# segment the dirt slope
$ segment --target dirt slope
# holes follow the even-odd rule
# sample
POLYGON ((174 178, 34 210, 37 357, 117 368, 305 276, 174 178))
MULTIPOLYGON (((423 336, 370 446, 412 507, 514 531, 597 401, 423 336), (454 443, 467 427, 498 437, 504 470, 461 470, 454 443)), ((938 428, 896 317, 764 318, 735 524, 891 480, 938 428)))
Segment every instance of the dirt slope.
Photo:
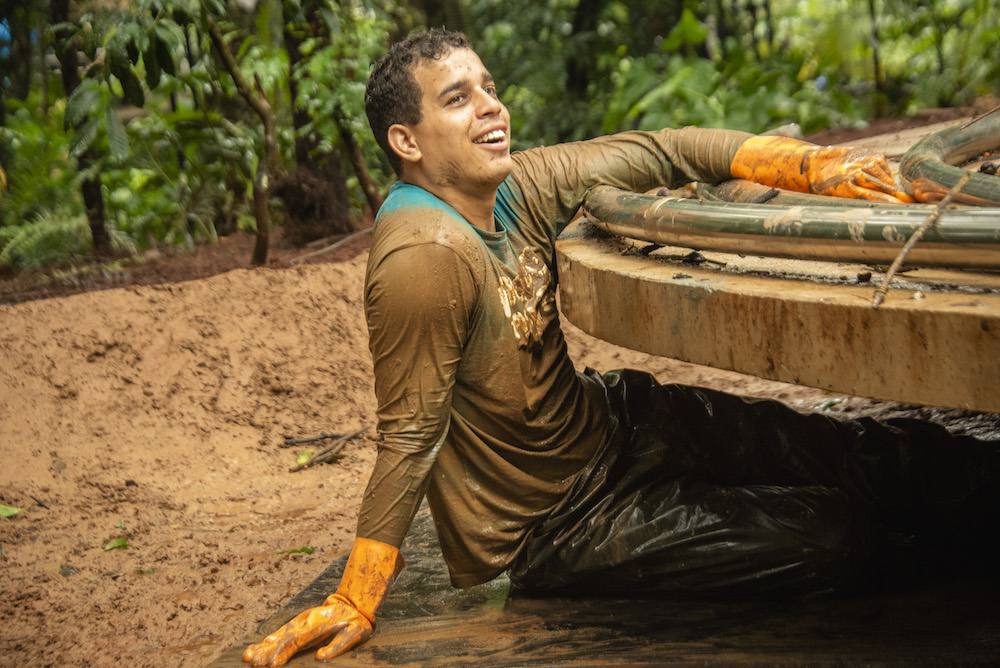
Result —
POLYGON ((0 445, 4 454, 0 480, 0 502, 27 510, 0 524, 3 576, 0 586, 0 663, 7 665, 203 665, 288 598, 349 547, 361 493, 374 457, 373 432, 348 446, 339 464, 289 474, 297 450, 279 448, 284 436, 305 436, 371 425, 374 408, 365 326, 359 304, 364 257, 349 262, 281 270, 238 270, 198 282, 103 291, 0 308, 0 445), (107 542, 127 534, 130 549, 103 550, 107 542), (315 553, 275 556, 276 552, 312 545, 315 553))

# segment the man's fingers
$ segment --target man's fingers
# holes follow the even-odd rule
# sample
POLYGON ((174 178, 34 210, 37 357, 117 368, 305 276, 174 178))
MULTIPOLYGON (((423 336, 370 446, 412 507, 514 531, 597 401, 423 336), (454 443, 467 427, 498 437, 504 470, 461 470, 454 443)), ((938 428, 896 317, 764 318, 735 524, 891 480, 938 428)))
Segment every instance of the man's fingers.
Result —
POLYGON ((357 625, 349 625, 335 636, 332 642, 317 651, 316 658, 322 661, 328 660, 340 655, 362 642, 366 640, 371 636, 371 632, 357 625))
POLYGON ((881 201, 890 201, 910 203, 915 202, 912 197, 893 183, 890 175, 889 181, 875 177, 867 173, 862 173, 856 181, 857 185, 864 189, 874 192, 883 193, 891 197, 891 200, 886 200, 880 197, 867 199, 875 199, 881 201))
POLYGON ((897 203, 912 203, 914 199, 895 184, 895 179, 887 161, 883 155, 861 149, 845 154, 846 159, 838 170, 850 183, 848 189, 851 197, 879 201, 897 203))
POLYGON ((855 184, 860 187, 881 192, 888 193, 896 189, 895 186, 869 172, 862 171, 853 179, 855 184))
POLYGON ((271 637, 262 642, 248 647, 243 654, 243 661, 256 668, 265 667, 274 668, 282 666, 298 652, 308 644, 298 642, 303 639, 292 636, 286 636, 273 642, 269 642, 271 637))
POLYGON ((283 666, 291 656, 282 656, 282 653, 276 652, 277 648, 265 646, 262 644, 248 646, 242 656, 242 660, 255 668, 283 666))
POLYGON ((903 190, 901 189, 897 188, 892 192, 888 194, 892 197, 896 199, 895 200, 901 203, 915 203, 916 201, 913 197, 903 190))
POLYGON ((325 623, 316 619, 315 608, 303 613, 260 642, 247 647, 242 656, 243 661, 255 667, 275 667, 282 666, 297 653, 323 643, 333 634, 347 626, 347 622, 325 623))
POLYGON ((891 192, 884 192, 881 190, 870 188, 854 183, 849 184, 844 184, 833 193, 834 196, 896 204, 903 203, 909 203, 913 201, 906 193, 898 189, 891 189, 891 192))
POLYGON ((919 178, 912 181, 911 185, 915 199, 921 202, 927 203, 940 201, 947 194, 948 190, 937 183, 924 178, 919 178))
POLYGON ((912 203, 913 199, 904 192, 900 192, 900 196, 869 190, 860 190, 857 198, 871 201, 875 201, 894 204, 905 203, 912 203))
POLYGON ((891 170, 884 156, 877 154, 870 154, 865 158, 860 160, 858 165, 861 171, 880 181, 887 182, 891 182, 893 178, 891 170))

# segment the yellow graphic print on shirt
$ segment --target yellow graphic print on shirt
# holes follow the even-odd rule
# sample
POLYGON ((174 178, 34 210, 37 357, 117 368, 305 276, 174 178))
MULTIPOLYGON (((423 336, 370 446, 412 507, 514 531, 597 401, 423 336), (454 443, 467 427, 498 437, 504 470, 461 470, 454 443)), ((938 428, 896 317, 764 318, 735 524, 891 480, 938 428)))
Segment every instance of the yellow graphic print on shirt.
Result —
POLYGON ((519 349, 529 349, 540 347, 545 329, 556 309, 554 294, 550 287, 551 277, 549 269, 541 258, 530 248, 525 248, 520 254, 518 260, 519 270, 515 278, 501 277, 498 289, 505 314, 511 324, 519 349))

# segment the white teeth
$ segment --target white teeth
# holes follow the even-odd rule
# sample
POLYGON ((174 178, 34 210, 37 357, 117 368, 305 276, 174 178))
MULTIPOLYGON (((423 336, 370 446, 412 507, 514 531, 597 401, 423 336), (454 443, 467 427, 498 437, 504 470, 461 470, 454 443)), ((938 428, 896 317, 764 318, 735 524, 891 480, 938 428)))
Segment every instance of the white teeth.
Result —
POLYGON ((499 141, 503 140, 505 136, 505 132, 502 130, 495 130, 488 133, 481 138, 477 139, 475 143, 487 143, 499 141))

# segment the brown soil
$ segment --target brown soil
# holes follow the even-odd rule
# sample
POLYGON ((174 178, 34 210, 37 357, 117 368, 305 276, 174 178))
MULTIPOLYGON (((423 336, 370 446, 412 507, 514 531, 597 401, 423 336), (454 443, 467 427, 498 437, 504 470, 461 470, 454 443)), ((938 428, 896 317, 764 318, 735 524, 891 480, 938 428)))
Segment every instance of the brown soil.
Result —
MULTIPOLYGON (((252 238, 232 237, 193 252, 151 259, 109 276, 93 269, 59 281, 25 276, 0 280, 0 439, 5 465, 0 473, 0 503, 25 509, 10 519, 0 519, 0 628, 0 664, 14 666, 203 666, 246 635, 350 548, 361 494, 374 460, 374 397, 361 296, 367 236, 332 255, 294 266, 289 261, 304 251, 276 247, 266 268, 249 267, 252 238), (370 429, 347 446, 340 462, 290 473, 303 446, 283 449, 284 438, 353 431, 364 425, 370 429), (111 540, 127 536, 128 549, 105 549, 111 540), (314 552, 280 554, 307 546, 314 552)), ((997 433, 1000 416, 918 408, 827 393, 646 355, 600 342, 565 324, 573 358, 581 368, 646 368, 662 380, 713 387, 746 395, 778 398, 801 410, 822 410, 841 415, 925 415, 960 432, 997 433)))

